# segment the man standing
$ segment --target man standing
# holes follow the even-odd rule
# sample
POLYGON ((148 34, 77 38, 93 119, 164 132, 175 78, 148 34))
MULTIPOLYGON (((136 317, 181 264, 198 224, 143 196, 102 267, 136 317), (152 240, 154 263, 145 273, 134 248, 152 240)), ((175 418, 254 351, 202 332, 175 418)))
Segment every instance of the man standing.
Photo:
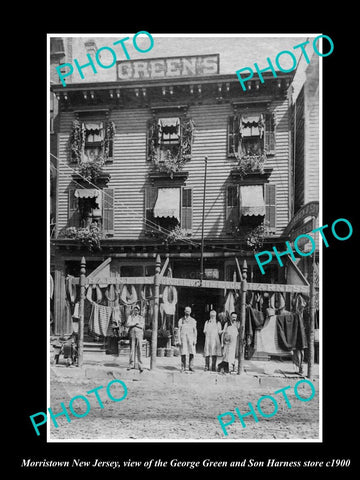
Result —
POLYGON ((141 352, 143 337, 143 333, 145 326, 145 321, 144 317, 139 314, 140 310, 136 304, 133 309, 132 314, 128 318, 125 326, 129 328, 130 348, 129 366, 128 370, 135 368, 136 358, 137 357, 138 366, 141 373, 143 371, 142 364, 142 352, 141 352))
POLYGON ((223 351, 223 363, 225 374, 235 370, 235 359, 237 352, 237 348, 238 338, 240 323, 237 319, 237 315, 236 312, 232 312, 229 321, 225 325, 223 331, 222 341, 223 351))
POLYGON ((194 355, 196 352, 197 335, 196 320, 190 316, 191 312, 191 309, 188 305, 184 310, 184 316, 180 319, 178 323, 179 333, 180 349, 181 359, 181 371, 184 371, 186 367, 186 356, 189 355, 189 371, 194 371, 193 363, 194 361, 194 355))

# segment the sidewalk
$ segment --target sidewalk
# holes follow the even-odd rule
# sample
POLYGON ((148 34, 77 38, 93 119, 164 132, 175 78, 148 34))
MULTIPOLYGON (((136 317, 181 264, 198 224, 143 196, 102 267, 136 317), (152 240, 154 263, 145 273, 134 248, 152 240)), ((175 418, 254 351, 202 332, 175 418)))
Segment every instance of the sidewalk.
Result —
MULTIPOLYGON (((74 366, 67 367, 64 360, 60 360, 58 366, 53 362, 51 354, 51 379, 62 382, 85 381, 89 379, 119 378, 130 381, 173 383, 185 384, 189 383, 204 384, 229 384, 242 385, 247 384, 253 387, 270 386, 275 382, 277 386, 280 380, 285 380, 289 383, 294 383, 307 376, 307 364, 304 364, 304 375, 299 375, 298 369, 291 360, 272 359, 268 361, 252 360, 244 360, 244 374, 237 375, 237 360, 235 371, 229 374, 222 374, 215 372, 204 372, 205 361, 202 354, 196 354, 194 358, 194 372, 180 372, 180 356, 156 357, 156 369, 150 369, 150 357, 143 357, 143 370, 141 374, 138 369, 127 370, 128 364, 128 355, 124 352, 118 356, 108 355, 102 352, 85 352, 83 364, 81 368, 74 366)), ((319 380, 319 365, 315 363, 313 371, 313 380, 319 380)))

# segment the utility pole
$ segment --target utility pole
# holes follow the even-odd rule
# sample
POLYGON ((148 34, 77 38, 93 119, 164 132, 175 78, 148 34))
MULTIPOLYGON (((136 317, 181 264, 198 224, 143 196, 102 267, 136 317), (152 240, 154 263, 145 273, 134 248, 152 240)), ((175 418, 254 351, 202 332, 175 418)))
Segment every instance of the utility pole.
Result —
POLYGON ((240 325, 238 337, 239 347, 238 372, 238 374, 243 374, 244 370, 244 345, 245 327, 246 305, 246 296, 248 288, 247 279, 247 268, 248 270, 246 259, 244 259, 243 264, 242 276, 241 285, 241 294, 240 301, 241 299, 240 321, 240 325))
POLYGON ((151 348, 150 369, 153 370, 156 368, 157 344, 158 326, 159 302, 160 280, 161 260, 159 254, 156 257, 155 271, 154 280, 154 310, 152 322, 152 329, 151 348))
POLYGON ((200 275, 200 279, 201 285, 204 278, 204 261, 203 257, 204 251, 204 232, 205 212, 206 192, 207 170, 207 164, 208 158, 206 155, 204 159, 205 161, 204 183, 203 196, 203 201, 202 220, 202 224, 201 245, 201 254, 200 275))
POLYGON ((80 271, 79 284, 80 290, 79 313, 79 321, 78 344, 78 366, 82 368, 83 362, 83 355, 84 333, 84 307, 85 291, 86 269, 86 262, 85 257, 82 257, 80 264, 80 271))

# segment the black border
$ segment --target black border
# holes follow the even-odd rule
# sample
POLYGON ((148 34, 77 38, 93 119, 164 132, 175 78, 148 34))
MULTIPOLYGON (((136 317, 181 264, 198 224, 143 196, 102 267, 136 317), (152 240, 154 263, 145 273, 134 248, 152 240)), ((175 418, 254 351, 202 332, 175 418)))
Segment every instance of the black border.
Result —
MULTIPOLYGON (((15 444, 11 452, 11 470, 24 474, 57 473, 68 474, 66 469, 26 469, 19 467, 23 458, 60 460, 70 458, 95 459, 128 458, 145 460, 151 458, 194 460, 201 458, 210 458, 214 460, 257 459, 276 458, 280 460, 320 460, 352 458, 351 468, 335 470, 339 475, 352 474, 356 459, 351 454, 356 406, 352 402, 356 395, 357 373, 355 358, 357 339, 353 332, 353 324, 357 322, 358 311, 354 277, 356 255, 353 256, 359 229, 356 210, 355 192, 357 152, 352 138, 347 144, 339 133, 339 128, 356 131, 356 113, 352 98, 357 92, 356 78, 345 74, 345 69, 355 68, 356 61, 349 57, 349 45, 355 41, 353 32, 348 23, 346 32, 339 31, 340 24, 332 28, 324 16, 317 20, 311 15, 297 30, 289 17, 283 22, 278 18, 262 27, 257 23, 253 29, 239 25, 231 26, 228 21, 216 25, 217 12, 214 5, 209 6, 211 21, 195 22, 193 27, 186 19, 183 26, 177 27, 159 17, 156 22, 142 21, 136 16, 133 23, 126 18, 114 28, 98 24, 93 17, 92 22, 71 20, 31 32, 38 62, 35 69, 33 56, 22 57, 15 82, 16 116, 17 122, 27 126, 14 134, 13 145, 29 145, 31 155, 19 155, 18 160, 22 178, 21 193, 15 205, 21 209, 21 229, 17 218, 12 228, 18 233, 15 254, 14 282, 20 278, 21 269, 25 274, 24 287, 21 291, 21 303, 16 292, 14 305, 19 306, 21 316, 11 315, 16 323, 21 322, 23 329, 16 328, 11 337, 20 339, 16 344, 16 367, 12 369, 13 358, 5 368, 17 370, 11 374, 11 384, 16 388, 18 404, 12 423, 15 444), (352 237, 345 242, 332 241, 330 247, 323 250, 323 325, 324 331, 323 364, 323 443, 201 443, 127 444, 45 443, 45 436, 36 437, 28 416, 34 412, 46 410, 46 348, 47 344, 46 313, 46 227, 47 223, 46 204, 46 99, 47 95, 46 68, 46 33, 64 33, 115 32, 121 30, 136 32, 142 30, 155 33, 322 33, 331 37, 335 45, 335 51, 323 61, 323 220, 330 225, 336 218, 348 218, 354 229, 352 237), (28 214, 29 210, 36 211, 36 216, 28 214), (25 332, 18 337, 17 330, 25 332)), ((257 474, 269 473, 291 475, 296 469, 258 469, 257 474)), ((205 469, 208 473, 223 473, 237 476, 251 470, 245 469, 232 471, 205 469)), ((200 474, 199 470, 186 470, 186 474, 200 474)), ((73 470, 73 475, 80 475, 83 471, 73 470)), ((148 472, 159 475, 159 469, 148 472)), ((97 470, 98 474, 103 475, 105 470, 97 470)), ((341 16, 335 20, 341 24, 341 16)), ((312 470, 323 473, 324 469, 312 470)), ((134 473, 140 470, 125 470, 134 473)), ((86 470, 85 475, 94 473, 86 470)))

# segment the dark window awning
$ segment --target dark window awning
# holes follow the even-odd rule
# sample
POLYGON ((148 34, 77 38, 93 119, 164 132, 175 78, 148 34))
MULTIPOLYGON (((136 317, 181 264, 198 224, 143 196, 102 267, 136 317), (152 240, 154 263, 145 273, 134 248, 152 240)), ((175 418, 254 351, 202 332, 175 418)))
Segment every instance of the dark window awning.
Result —
POLYGON ((167 140, 173 139, 180 138, 180 120, 177 116, 173 118, 161 118, 158 122, 162 140, 166 141, 167 140))
POLYGON ((240 133, 242 137, 257 136, 262 136, 264 127, 263 114, 253 115, 248 115, 242 114, 240 120, 240 133))
POLYGON ((96 203, 98 206, 98 208, 101 208, 101 200, 102 198, 101 191, 97 189, 76 189, 74 193, 75 197, 79 199, 91 198, 95 198, 96 203))

